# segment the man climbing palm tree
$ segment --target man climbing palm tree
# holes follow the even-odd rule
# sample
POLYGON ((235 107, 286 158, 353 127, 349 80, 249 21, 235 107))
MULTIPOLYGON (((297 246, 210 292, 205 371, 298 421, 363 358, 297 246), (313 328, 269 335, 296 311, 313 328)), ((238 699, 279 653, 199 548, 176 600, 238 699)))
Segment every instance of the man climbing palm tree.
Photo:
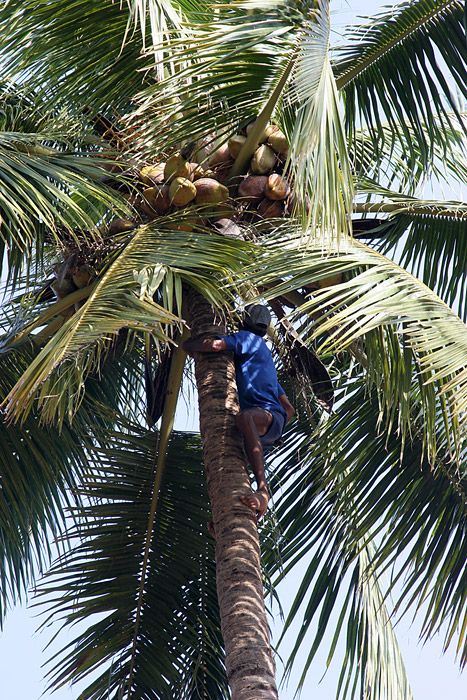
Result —
POLYGON ((256 513, 259 520, 267 510, 269 494, 264 467, 264 450, 273 446, 280 438, 287 421, 291 419, 295 411, 278 381, 277 374, 271 354, 263 339, 271 319, 268 309, 261 304, 246 306, 242 329, 235 334, 209 339, 190 338, 182 345, 188 353, 232 351, 235 357, 236 379, 241 412, 236 415, 236 425, 243 437, 246 454, 253 471, 257 486, 257 492, 250 496, 242 496, 241 500, 256 513))

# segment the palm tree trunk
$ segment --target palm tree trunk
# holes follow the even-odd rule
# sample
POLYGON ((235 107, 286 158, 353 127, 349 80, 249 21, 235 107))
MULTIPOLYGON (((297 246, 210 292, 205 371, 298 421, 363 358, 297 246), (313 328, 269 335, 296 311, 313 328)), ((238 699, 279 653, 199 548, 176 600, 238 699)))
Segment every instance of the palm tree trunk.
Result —
MULTIPOLYGON (((275 667, 270 642, 264 602, 258 534, 254 514, 238 500, 240 495, 249 492, 249 482, 241 439, 235 427, 234 416, 238 409, 234 364, 231 356, 227 353, 205 354, 197 353, 195 360, 195 373, 199 396, 200 428, 203 444, 203 454, 216 537, 216 566, 217 588, 222 630, 226 655, 226 669, 233 700, 277 700, 278 696, 275 680, 275 667)), ((216 324, 212 307, 199 295, 191 290, 189 308, 192 336, 222 334, 225 328, 216 324)))

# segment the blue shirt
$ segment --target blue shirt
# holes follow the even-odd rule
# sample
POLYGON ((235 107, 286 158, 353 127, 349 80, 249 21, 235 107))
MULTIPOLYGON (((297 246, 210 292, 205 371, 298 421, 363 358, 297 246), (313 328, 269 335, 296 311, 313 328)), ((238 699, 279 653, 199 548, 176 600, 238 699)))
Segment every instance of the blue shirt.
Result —
POLYGON ((241 410, 257 407, 270 411, 277 411, 286 418, 286 412, 280 403, 278 397, 286 393, 278 382, 277 374, 272 355, 263 338, 249 331, 241 330, 234 334, 220 337, 225 341, 228 350, 234 353, 237 386, 240 406, 241 410))

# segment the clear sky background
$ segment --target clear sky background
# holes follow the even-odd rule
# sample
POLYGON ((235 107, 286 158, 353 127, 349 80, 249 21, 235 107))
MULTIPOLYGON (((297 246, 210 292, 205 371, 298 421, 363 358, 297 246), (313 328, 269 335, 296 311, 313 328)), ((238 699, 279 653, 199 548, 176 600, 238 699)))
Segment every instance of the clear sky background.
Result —
MULTIPOLYGON (((23 604, 10 612, 0 639, 0 700, 78 700, 79 686, 71 687, 66 686, 53 694, 45 690, 42 665, 50 655, 50 649, 43 652, 51 637, 51 629, 40 633, 36 631, 42 619, 37 617, 37 612, 23 604)), ((442 655, 442 639, 438 637, 425 646, 418 645, 418 623, 410 624, 412 620, 404 620, 398 624, 396 630, 414 695, 414 700, 467 700, 467 674, 460 675, 452 652, 442 655)), ((330 700, 334 698, 339 669, 338 663, 332 666, 321 682, 325 669, 326 644, 321 654, 317 655, 302 692, 302 700, 330 700)), ((357 16, 374 15, 382 7, 392 3, 363 0, 334 0, 332 4, 334 25, 338 33, 342 34, 345 25, 354 21, 357 16)), ((285 611, 292 601, 300 575, 299 571, 281 586, 279 592, 285 611)), ((176 419, 178 429, 198 429, 196 410, 187 416, 185 406, 176 419)), ((280 694, 281 700, 293 700, 295 684, 300 669, 298 668, 287 688, 283 688, 280 694)), ((64 630, 60 636, 59 649, 74 637, 64 630)), ((287 657, 288 650, 287 641, 280 650, 283 657, 287 657)), ((278 613, 274 630, 279 634, 281 626, 278 613)), ((278 669, 280 678, 280 662, 278 669)))

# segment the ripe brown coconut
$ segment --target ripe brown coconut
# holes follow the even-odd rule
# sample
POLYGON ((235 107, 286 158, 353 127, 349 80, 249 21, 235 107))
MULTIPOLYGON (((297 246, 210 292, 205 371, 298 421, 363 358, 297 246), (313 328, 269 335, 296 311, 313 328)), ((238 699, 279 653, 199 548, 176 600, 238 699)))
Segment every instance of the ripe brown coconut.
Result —
POLYGON ((86 287, 90 284, 96 275, 94 271, 89 265, 84 264, 82 265, 76 266, 71 269, 72 279, 74 285, 79 289, 86 287))
POLYGON ((260 203, 257 210, 259 215, 263 218, 267 219, 270 218, 278 218, 284 216, 284 204, 280 201, 273 201, 265 197, 260 203))
POLYGON ((196 190, 196 197, 195 201, 197 205, 214 204, 222 203, 227 201, 229 197, 229 192, 227 187, 226 187, 216 180, 212 178, 200 178, 193 183, 196 190))
POLYGON ((267 183, 265 189, 265 194, 268 199, 273 200, 285 200, 289 196, 290 192, 290 187, 288 182, 285 178, 280 175, 276 173, 272 173, 268 178, 267 183))
POLYGON ((238 198, 245 203, 252 204, 259 203, 264 198, 268 177, 263 175, 259 176, 252 175, 244 178, 238 188, 238 198))

